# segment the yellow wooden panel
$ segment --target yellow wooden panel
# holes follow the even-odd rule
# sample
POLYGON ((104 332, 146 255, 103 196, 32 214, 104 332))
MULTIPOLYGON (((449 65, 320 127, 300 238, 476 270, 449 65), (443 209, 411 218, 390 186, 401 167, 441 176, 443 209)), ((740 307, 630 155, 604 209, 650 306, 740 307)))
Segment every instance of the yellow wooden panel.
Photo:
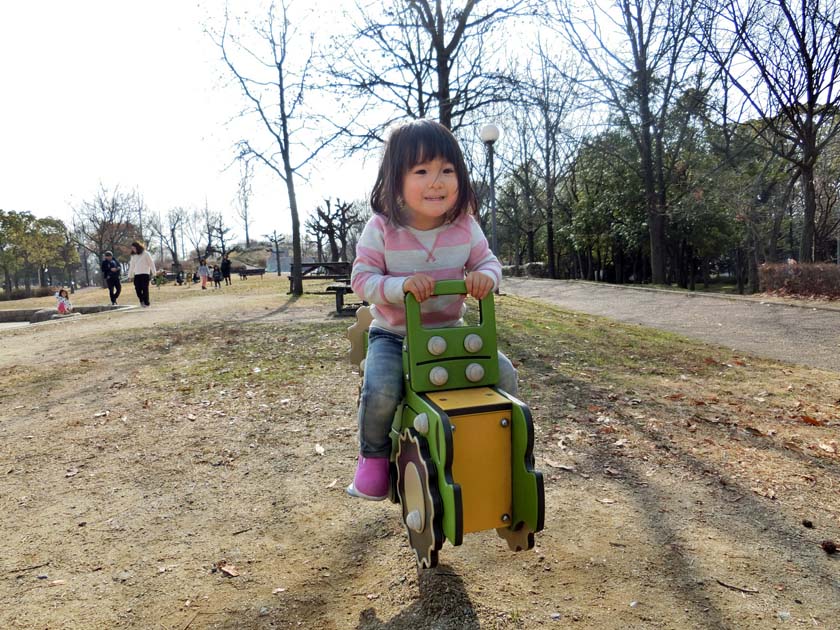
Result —
POLYGON ((503 410, 454 416, 450 418, 455 429, 453 433, 453 463, 452 467, 453 481, 461 485, 463 512, 463 533, 510 526, 502 518, 503 514, 512 515, 511 442, 510 408, 503 410), (507 426, 502 426, 502 418, 508 418, 507 426))
POLYGON ((428 398, 445 411, 470 407, 480 407, 488 405, 510 404, 508 400, 489 387, 472 388, 434 392, 427 393, 428 398))

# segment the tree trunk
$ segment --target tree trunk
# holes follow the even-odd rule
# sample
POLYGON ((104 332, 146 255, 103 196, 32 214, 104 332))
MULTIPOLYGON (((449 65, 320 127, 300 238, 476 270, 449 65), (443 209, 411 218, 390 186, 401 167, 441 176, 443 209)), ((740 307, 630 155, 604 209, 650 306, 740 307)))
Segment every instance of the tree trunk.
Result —
MULTIPOLYGON (((294 173, 291 167, 291 163, 287 152, 283 152, 284 164, 286 177, 285 178, 292 222, 292 237, 293 261, 291 279, 291 293, 295 296, 299 296, 303 294, 302 270, 302 258, 300 232, 300 224, 296 196, 293 179, 294 173)), ((288 148, 288 142, 284 145, 288 148)))
POLYGON ((803 217, 802 237, 799 247, 799 262, 814 263, 814 239, 816 208, 816 193, 814 181, 814 170, 811 162, 806 154, 805 163, 801 167, 801 172, 800 179, 802 188, 804 212, 803 217))
POLYGON ((735 267, 736 283, 738 294, 744 295, 743 261, 743 252, 741 247, 738 247, 735 252, 735 267))

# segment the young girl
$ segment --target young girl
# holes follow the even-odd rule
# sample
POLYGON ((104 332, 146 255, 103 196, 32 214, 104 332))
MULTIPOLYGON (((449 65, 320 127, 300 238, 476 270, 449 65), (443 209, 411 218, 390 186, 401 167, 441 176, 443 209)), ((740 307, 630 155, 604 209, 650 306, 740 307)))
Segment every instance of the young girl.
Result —
POLYGON ((198 273, 201 279, 201 286, 202 290, 206 290, 207 286, 207 282, 210 272, 205 259, 201 258, 199 262, 198 273))
MULTIPOLYGON (((359 240, 351 277, 352 288, 361 299, 370 303, 372 317, 358 417, 361 450, 353 483, 346 489, 350 495, 372 500, 381 500, 387 497, 391 443, 389 432, 396 408, 403 396, 402 345, 405 329, 404 294, 410 291, 421 304, 422 323, 436 327, 459 325, 465 309, 464 295, 432 296, 435 281, 450 279, 465 280, 467 293, 480 300, 497 287, 501 277, 501 267, 473 215, 477 204, 460 148, 450 131, 438 123, 428 120, 417 120, 398 126, 390 134, 371 196, 373 216, 367 223, 359 240)), ((516 371, 505 356, 499 352, 500 377, 499 387, 513 395, 517 393, 516 371)))
POLYGON ((214 284, 214 288, 221 288, 221 284, 222 274, 220 269, 218 265, 213 265, 212 277, 214 284))
POLYGON ((57 303, 57 309, 58 313, 63 315, 72 314, 73 308, 69 298, 68 290, 62 288, 56 293, 57 303))

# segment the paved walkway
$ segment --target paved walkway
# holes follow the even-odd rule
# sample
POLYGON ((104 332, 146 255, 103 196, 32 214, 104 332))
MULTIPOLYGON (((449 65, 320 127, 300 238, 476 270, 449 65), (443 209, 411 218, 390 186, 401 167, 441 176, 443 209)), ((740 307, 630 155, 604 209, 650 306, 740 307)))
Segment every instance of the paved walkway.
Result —
POLYGON ((502 292, 546 301, 566 309, 592 314, 669 331, 757 356, 840 372, 840 308, 816 308, 763 301, 751 298, 648 289, 588 282, 514 278, 505 278, 502 292))

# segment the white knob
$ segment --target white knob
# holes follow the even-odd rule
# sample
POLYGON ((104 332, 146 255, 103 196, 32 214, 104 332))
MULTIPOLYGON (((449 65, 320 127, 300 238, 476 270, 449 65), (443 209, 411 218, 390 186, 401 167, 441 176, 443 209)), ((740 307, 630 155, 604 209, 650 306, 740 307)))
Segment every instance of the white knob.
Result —
POLYGON ((477 382, 483 379, 485 372, 484 368, 480 364, 476 363, 471 363, 466 367, 465 374, 467 379, 472 382, 477 382))
POLYGON ((467 336, 464 340, 464 348, 469 352, 473 353, 477 352, 481 350, 483 346, 483 340, 478 334, 472 333, 467 336))
POLYGON ((440 336, 433 336, 428 340, 427 344, 427 348, 429 353, 436 356, 444 353, 447 348, 447 344, 444 338, 440 336))
POLYGON ((408 528, 409 528, 416 532, 421 533, 423 528, 422 516, 418 510, 413 510, 406 515, 405 522, 408 528))
POLYGON ((441 386, 445 384, 448 380, 448 373, 446 369, 442 367, 438 366, 431 369, 429 374, 429 378, 432 384, 437 386, 441 386))
POLYGON ((428 433, 429 429, 429 421, 428 417, 426 413, 420 413, 414 418, 413 425, 416 431, 424 435, 428 433))

